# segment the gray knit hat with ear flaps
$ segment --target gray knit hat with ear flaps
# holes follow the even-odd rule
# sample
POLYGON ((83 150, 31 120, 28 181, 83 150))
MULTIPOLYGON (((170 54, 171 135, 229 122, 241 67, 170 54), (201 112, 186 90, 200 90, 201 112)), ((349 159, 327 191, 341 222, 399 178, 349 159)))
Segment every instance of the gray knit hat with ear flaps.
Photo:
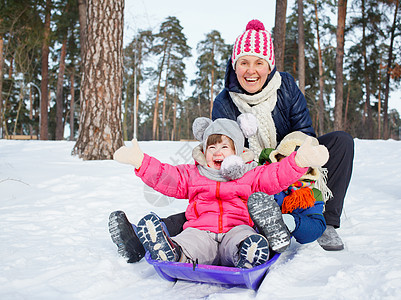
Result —
POLYGON ((227 136, 234 142, 235 152, 236 155, 232 155, 225 158, 222 163, 220 171, 223 177, 228 180, 234 180, 243 176, 245 172, 246 172, 257 165, 250 163, 246 165, 240 155, 245 151, 244 145, 245 139, 256 134, 257 128, 257 120, 255 116, 249 113, 245 113, 240 115, 237 119, 237 122, 229 119, 217 119, 212 122, 209 118, 202 117, 195 119, 192 129, 196 139, 201 142, 201 146, 203 151, 202 156, 206 152, 206 148, 208 137, 213 134, 221 134, 227 136))
POLYGON ((204 152, 206 150, 207 140, 210 135, 215 134, 221 134, 226 136, 230 138, 234 142, 236 155, 240 155, 244 150, 244 146, 245 138, 243 133, 237 122, 229 119, 217 119, 213 122, 207 118, 201 117, 194 120, 193 126, 193 132, 196 139, 202 142, 204 152))
POLYGON ((200 117, 195 119, 192 127, 194 136, 198 141, 202 142, 203 147, 203 151, 205 151, 208 137, 213 134, 222 134, 232 139, 234 143, 235 147, 236 155, 241 155, 244 150, 244 146, 245 138, 248 138, 256 134, 258 128, 258 124, 257 119, 253 114, 249 113, 245 113, 238 116, 237 122, 232 120, 223 118, 213 121, 209 119, 204 117, 200 117))

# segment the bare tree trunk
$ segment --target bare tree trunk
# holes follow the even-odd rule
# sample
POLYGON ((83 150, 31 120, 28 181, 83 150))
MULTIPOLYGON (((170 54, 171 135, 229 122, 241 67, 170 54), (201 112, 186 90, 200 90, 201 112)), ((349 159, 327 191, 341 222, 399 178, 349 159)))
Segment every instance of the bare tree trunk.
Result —
MULTIPOLYGON (((187 116, 186 121, 187 125, 186 123, 187 127, 186 125, 187 129, 187 137, 189 138, 191 135, 191 127, 190 122, 189 111, 188 106, 189 106, 187 103, 186 108, 186 112, 187 116)), ((199 116, 201 116, 200 114, 199 116)))
POLYGON ((170 49, 168 49, 168 55, 166 68, 166 72, 164 88, 163 96, 162 115, 162 128, 161 139, 164 140, 167 138, 168 139, 166 136, 166 114, 167 94, 168 77, 169 73, 170 61, 170 49))
POLYGON ((134 120, 133 121, 132 123, 136 122, 135 123, 133 135, 135 138, 137 135, 137 130, 138 124, 137 119, 138 121, 139 103, 139 80, 134 80, 136 81, 135 88, 136 89, 134 94, 135 96, 135 104, 134 102, 135 107, 135 111, 133 115, 134 120))
POLYGON ((70 106, 70 136, 69 140, 72 141, 74 140, 74 119, 75 107, 74 109, 75 103, 75 96, 74 81, 75 83, 74 76, 74 72, 73 70, 70 76, 70 93, 71 97, 70 106))
MULTIPOLYGON (((382 74, 381 69, 380 67, 379 77, 379 81, 378 98, 378 131, 377 138, 380 139, 381 139, 381 101, 382 103, 381 94, 382 78, 382 74)), ((382 62, 379 64, 382 65, 382 62)))
POLYGON ((14 63, 14 58, 12 57, 11 56, 9 64, 9 68, 8 77, 11 78, 13 77, 14 63))
MULTIPOLYGON (((29 120, 32 121, 33 117, 33 106, 32 93, 32 89, 30 86, 29 91, 29 102, 30 106, 29 115, 29 120)), ((32 124, 29 124, 29 133, 32 138, 33 135, 33 131, 32 124)))
POLYGON ((274 32, 274 47, 276 67, 278 71, 284 71, 284 60, 285 46, 286 24, 286 18, 287 0, 281 0, 276 2, 275 23, 274 32))
POLYGON ((395 8, 393 24, 391 30, 391 36, 390 40, 389 53, 387 65, 386 80, 385 87, 384 104, 383 111, 384 109, 383 124, 383 133, 384 139, 388 139, 389 137, 389 131, 388 108, 388 104, 390 85, 390 78, 391 72, 390 72, 393 59, 393 47, 395 35, 396 23, 399 5, 399 0, 396 0, 395 4, 395 8))
POLYGON ((13 134, 16 135, 17 126, 20 112, 22 107, 23 100, 24 94, 23 89, 24 91, 24 86, 22 85, 21 84, 19 96, 19 101, 18 106, 17 113, 14 125, 13 134))
POLYGON ((210 106, 209 117, 211 120, 212 116, 212 112, 214 97, 214 69, 212 69, 211 76, 211 80, 210 97, 210 106))
MULTIPOLYGON (((366 50, 366 30, 365 9, 365 1, 363 0, 361 1, 362 19, 362 54, 364 61, 364 73, 366 89, 366 93, 367 95, 369 88, 368 86, 369 82, 369 76, 365 73, 367 73, 366 50)), ((368 98, 366 94, 366 98, 364 105, 364 109, 362 117, 362 121, 365 129, 366 123, 366 118, 368 107, 368 98)))
POLYGON ((162 124, 161 131, 161 140, 164 140, 165 138, 165 129, 166 131, 165 119, 166 111, 165 113, 166 107, 166 100, 167 94, 166 96, 167 91, 167 87, 166 86, 167 82, 165 82, 165 84, 163 92, 163 96, 162 111, 162 119, 161 126, 162 124))
POLYGON ((380 139, 381 139, 381 92, 379 89, 378 102, 378 133, 377 138, 380 139))
POLYGON ((347 93, 346 104, 344 116, 344 121, 342 126, 344 131, 345 130, 348 129, 348 123, 347 125, 348 120, 347 119, 349 106, 350 94, 350 84, 348 83, 347 93))
POLYGON ((363 24, 362 37, 362 52, 364 63, 364 72, 366 91, 365 111, 364 118, 366 113, 367 113, 368 118, 366 123, 367 127, 368 138, 373 138, 373 126, 372 111, 370 101, 370 97, 371 93, 370 88, 370 78, 368 68, 368 59, 366 53, 366 24, 368 20, 365 15, 365 0, 362 0, 362 20, 363 24))
POLYGON ((73 153, 86 160, 112 159, 114 152, 123 145, 121 118, 122 92, 123 62, 123 28, 124 0, 87 0, 87 38, 85 48, 84 70, 81 85, 81 110, 79 134, 73 153))
MULTIPOLYGON (((3 54, 4 40, 2 35, 0 35, 0 138, 4 137, 3 136, 3 99, 2 95, 3 77, 3 67, 4 59, 3 54)), ((0 24, 2 21, 3 20, 0 20, 0 24)))
POLYGON ((124 110, 122 124, 123 140, 128 140, 128 120, 127 122, 128 114, 128 102, 129 88, 127 85, 126 98, 124 104, 124 110))
POLYGON ((175 92, 174 96, 173 113, 173 127, 171 137, 171 141, 173 141, 175 140, 177 135, 176 134, 176 121, 177 105, 177 96, 175 92))
POLYGON ((319 77, 319 96, 318 103, 319 107, 318 112, 318 135, 322 135, 324 132, 324 102, 323 98, 324 86, 323 67, 322 54, 320 43, 319 22, 317 7, 317 3, 316 0, 314 1, 315 5, 316 25, 317 35, 318 53, 319 77))
POLYGON ((298 75, 299 87, 302 93, 305 95, 305 40, 304 26, 303 5, 303 0, 297 0, 298 4, 298 75))
POLYGON ((155 103, 154 108, 153 124, 152 129, 152 139, 155 140, 157 136, 158 110, 159 103, 160 89, 161 78, 164 65, 165 58, 166 56, 166 52, 165 50, 167 46, 167 44, 165 44, 165 47, 163 57, 161 64, 161 66, 159 72, 157 88, 155 103))
POLYGON ((78 0, 78 8, 79 16, 80 30, 81 58, 81 62, 83 61, 85 54, 85 46, 86 42, 87 30, 86 22, 87 18, 86 13, 87 15, 87 9, 86 0, 78 0))
MULTIPOLYGON (((214 97, 214 74, 214 68, 212 68, 211 73, 211 78, 210 95, 210 105, 209 114, 209 118, 212 119, 212 113, 214 97)), ((214 61, 214 52, 215 44, 213 41, 211 57, 212 61, 214 61)))
POLYGON ((347 4, 347 0, 338 0, 338 14, 337 37, 336 60, 336 72, 335 95, 335 104, 334 127, 335 130, 343 130, 342 118, 343 102, 343 68, 344 46, 344 37, 346 14, 347 4))
POLYGON ((156 97, 154 107, 153 123, 152 130, 152 138, 154 141, 157 137, 156 133, 157 133, 158 109, 159 103, 160 87, 160 83, 161 79, 159 76, 159 80, 157 88, 156 97))
MULTIPOLYGON (((4 130, 4 135, 7 139, 9 135, 7 124, 7 120, 5 118, 3 118, 4 130)), ((7 106, 8 108, 8 97, 6 97, 4 103, 4 110, 5 110, 7 106)), ((3 117, 4 117, 5 117, 4 113, 3 112, 3 117)))
POLYGON ((40 140, 48 140, 48 83, 49 79, 48 70, 48 60, 50 49, 49 51, 50 35, 50 20, 51 8, 52 4, 51 0, 46 0, 45 18, 44 29, 44 37, 42 47, 42 67, 41 94, 41 98, 40 127, 40 140))
POLYGON ((61 50, 60 61, 57 84, 56 101, 56 130, 55 139, 58 140, 62 140, 64 135, 63 109, 64 105, 63 96, 63 87, 65 68, 65 62, 67 42, 67 39, 64 39, 61 50))

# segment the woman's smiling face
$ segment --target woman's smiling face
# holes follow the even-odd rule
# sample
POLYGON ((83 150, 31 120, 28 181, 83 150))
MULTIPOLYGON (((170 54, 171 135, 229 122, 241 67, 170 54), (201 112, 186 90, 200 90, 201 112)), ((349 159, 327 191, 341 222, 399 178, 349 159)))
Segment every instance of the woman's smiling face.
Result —
POLYGON ((237 78, 242 88, 249 93, 253 94, 260 91, 265 83, 270 72, 270 68, 268 62, 264 59, 255 56, 247 55, 248 56, 243 56, 238 59, 235 66, 235 70, 237 78))

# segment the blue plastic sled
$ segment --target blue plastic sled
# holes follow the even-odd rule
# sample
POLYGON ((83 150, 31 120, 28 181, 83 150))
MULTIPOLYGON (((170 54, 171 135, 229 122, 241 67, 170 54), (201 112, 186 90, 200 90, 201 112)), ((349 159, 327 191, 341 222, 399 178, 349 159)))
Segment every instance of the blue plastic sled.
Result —
POLYGON ((147 252, 145 256, 147 262, 154 267, 159 276, 169 281, 184 280, 196 282, 217 284, 242 287, 257 290, 265 275, 269 270, 270 266, 279 258, 280 254, 276 253, 269 261, 259 266, 249 269, 243 269, 239 268, 200 264, 194 265, 189 263, 169 262, 153 260, 148 252, 147 252))

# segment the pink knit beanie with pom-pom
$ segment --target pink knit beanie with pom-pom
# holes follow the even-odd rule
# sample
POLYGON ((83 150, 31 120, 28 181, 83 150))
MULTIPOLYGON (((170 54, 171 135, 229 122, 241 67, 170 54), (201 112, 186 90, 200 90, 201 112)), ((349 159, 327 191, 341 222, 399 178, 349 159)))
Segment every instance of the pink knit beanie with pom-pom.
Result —
POLYGON ((242 35, 238 36, 235 42, 232 55, 232 65, 235 71, 235 65, 238 59, 243 56, 249 55, 258 57, 266 60, 269 64, 271 71, 275 65, 275 58, 272 38, 270 33, 265 30, 263 23, 258 20, 252 20, 246 25, 246 30, 242 35))

